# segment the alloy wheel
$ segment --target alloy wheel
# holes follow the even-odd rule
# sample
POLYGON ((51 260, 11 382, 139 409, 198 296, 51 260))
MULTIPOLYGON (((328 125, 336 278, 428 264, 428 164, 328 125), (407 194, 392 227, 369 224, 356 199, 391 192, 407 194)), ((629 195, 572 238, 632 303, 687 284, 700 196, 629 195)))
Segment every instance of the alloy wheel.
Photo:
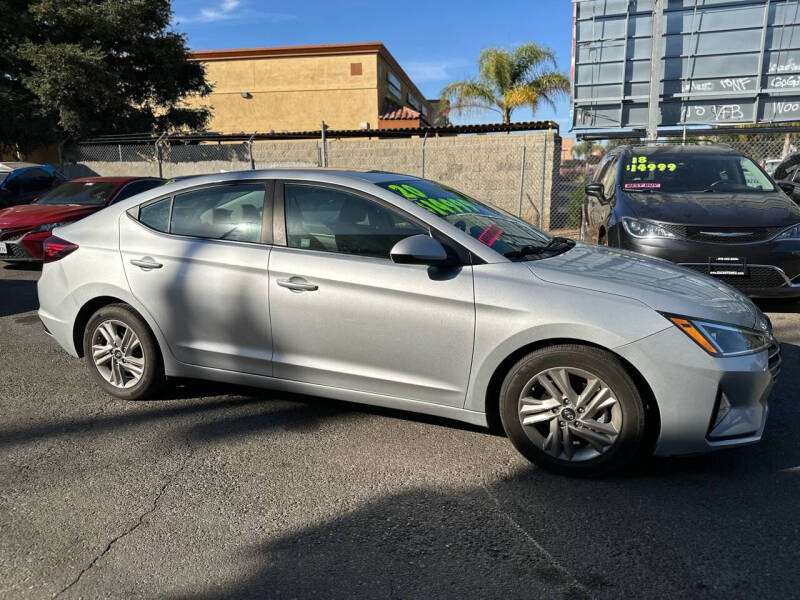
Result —
POLYGON ((145 358, 140 340, 131 327, 120 320, 106 320, 97 325, 93 333, 91 342, 93 361, 98 371, 105 380, 114 386, 122 389, 134 387, 141 379, 145 368, 145 358))
POLYGON ((618 439, 622 424, 622 409, 612 389, 596 375, 582 369, 567 367, 556 367, 542 371, 529 380, 523 388, 519 399, 518 408, 519 419, 528 438, 540 449, 555 458, 572 462, 591 460, 605 453, 612 448, 618 439))

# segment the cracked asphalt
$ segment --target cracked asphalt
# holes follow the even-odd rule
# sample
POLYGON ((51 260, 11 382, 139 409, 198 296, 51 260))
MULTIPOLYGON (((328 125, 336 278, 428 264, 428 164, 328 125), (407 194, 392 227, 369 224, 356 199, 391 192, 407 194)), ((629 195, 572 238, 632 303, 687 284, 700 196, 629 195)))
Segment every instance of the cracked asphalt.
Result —
POLYGON ((700 457, 652 460, 635 473, 594 482, 550 476, 525 462, 503 437, 443 420, 337 402, 199 382, 179 385, 154 402, 115 401, 90 382, 83 363, 68 356, 44 334, 35 313, 37 271, 0 265, 0 596, 4 598, 507 598, 694 598, 797 597, 800 580, 800 440, 799 436, 800 302, 764 303, 783 345, 784 369, 773 395, 766 436, 760 445, 700 457))

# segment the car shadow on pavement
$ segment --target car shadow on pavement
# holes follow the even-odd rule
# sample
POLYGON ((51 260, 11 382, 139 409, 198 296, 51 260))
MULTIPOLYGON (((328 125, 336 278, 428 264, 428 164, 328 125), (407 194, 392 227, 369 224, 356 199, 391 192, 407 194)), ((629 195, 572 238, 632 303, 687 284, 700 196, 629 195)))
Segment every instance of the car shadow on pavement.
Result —
POLYGON ((27 312, 33 311, 38 309, 37 280, 17 279, 0 279, 0 317, 4 317, 27 312))
POLYGON ((112 415, 108 405, 101 411, 87 416, 30 427, 0 429, 0 449, 19 446, 41 440, 66 436, 93 436, 106 432, 111 433, 149 423, 183 419, 188 417, 209 415, 205 422, 189 425, 188 438, 193 443, 216 443, 228 437, 235 438, 262 433, 278 428, 313 431, 324 421, 348 414, 372 414, 466 430, 487 433, 483 428, 442 418, 327 399, 205 381, 186 380, 170 386, 156 398, 145 401, 133 402, 109 398, 110 403, 118 405, 124 412, 112 415))
POLYGON ((379 498, 343 516, 257 546, 238 557, 243 567, 249 564, 254 571, 250 576, 229 586, 217 585, 210 592, 177 596, 184 599, 239 598, 455 598, 587 598, 591 596, 569 572, 556 566, 509 521, 498 510, 492 498, 481 488, 452 493, 444 490, 418 488, 379 498))
MULTIPOLYGON (((285 597, 298 598, 533 598, 792 597, 796 592, 796 499, 800 493, 800 473, 788 471, 772 473, 750 469, 758 458, 704 460, 690 467, 659 469, 638 477, 584 480, 555 477, 528 466, 507 477, 461 491, 451 491, 444 487, 415 489, 378 498, 328 520, 258 544, 236 558, 251 571, 248 577, 208 593, 186 594, 185 599, 285 597)), ((267 530, 284 529, 282 524, 264 520, 260 526, 267 530)), ((766 441, 771 454, 785 449, 771 441, 766 441)))
MULTIPOLYGON (((772 399, 772 412, 764 440, 756 446, 686 458, 653 459, 633 473, 601 479, 575 479, 551 475, 532 466, 521 466, 507 475, 455 492, 443 488, 415 489, 379 498, 327 521, 262 542, 241 558, 253 571, 246 578, 210 593, 187 594, 183 598, 337 597, 493 597, 518 598, 792 597, 800 580, 795 566, 798 554, 797 506, 800 495, 800 448, 795 431, 800 420, 799 382, 784 379, 777 384, 772 399)), ((207 437, 220 441, 225 437, 260 432, 262 428, 231 420, 207 437)), ((800 347, 784 344, 784 365, 791 373, 800 367, 800 347)), ((264 522, 265 529, 274 531, 279 524, 264 522)))
MULTIPOLYGON (((266 537, 234 558, 247 575, 234 582, 217 583, 208 593, 186 594, 185 598, 299 597, 573 598, 598 597, 793 597, 797 583, 797 499, 800 495, 800 448, 795 431, 800 420, 800 381, 783 377, 772 394, 770 422, 761 445, 691 458, 654 459, 633 473, 603 479, 585 480, 554 476, 521 462, 486 469, 478 476, 484 483, 475 485, 475 473, 464 475, 469 485, 406 488, 388 495, 379 495, 353 509, 337 508, 329 519, 297 530, 261 517, 260 530, 283 532, 277 537, 266 537)), ((239 438, 264 436, 276 428, 312 434, 325 423, 366 413, 462 428, 450 421, 403 412, 219 384, 187 382, 156 402, 124 403, 124 414, 104 414, 33 428, 0 431, 0 449, 47 437, 109 433, 161 421, 174 422, 189 444, 226 444, 239 438), (201 394, 234 396, 193 399, 201 394)), ((800 347, 783 343, 784 369, 787 375, 800 369, 800 347)))

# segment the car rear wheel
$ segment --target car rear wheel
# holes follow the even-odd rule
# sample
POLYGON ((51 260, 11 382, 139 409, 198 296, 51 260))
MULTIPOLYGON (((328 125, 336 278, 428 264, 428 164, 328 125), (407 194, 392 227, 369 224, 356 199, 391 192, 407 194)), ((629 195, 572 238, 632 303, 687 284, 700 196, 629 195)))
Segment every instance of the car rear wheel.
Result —
POLYGON ((89 320, 85 329, 83 341, 84 354, 91 373, 105 391, 112 395, 122 399, 133 400, 145 399, 153 395, 161 386, 164 380, 163 367, 155 340, 144 320, 125 304, 112 304, 99 309, 89 320))
POLYGON ((530 461, 543 468, 562 474, 581 476, 598 476, 621 470, 635 461, 641 450, 645 436, 645 411, 640 393, 620 361, 610 353, 598 348, 571 344, 546 347, 530 353, 515 364, 504 379, 500 394, 500 414, 504 429, 515 447, 530 461))

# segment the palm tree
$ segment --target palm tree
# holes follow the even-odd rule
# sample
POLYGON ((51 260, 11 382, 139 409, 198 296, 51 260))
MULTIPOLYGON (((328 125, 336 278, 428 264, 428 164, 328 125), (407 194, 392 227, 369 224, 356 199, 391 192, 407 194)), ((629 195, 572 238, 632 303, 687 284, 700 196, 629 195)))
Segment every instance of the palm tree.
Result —
POLYGON ((569 92, 570 86, 569 78, 558 70, 553 52, 548 48, 531 42, 518 46, 511 51, 495 47, 484 48, 479 57, 479 77, 450 84, 441 93, 440 113, 446 114, 451 111, 462 112, 473 109, 488 109, 501 113, 503 123, 510 123, 512 111, 520 107, 529 106, 534 114, 542 101, 554 107, 554 99, 569 92))

